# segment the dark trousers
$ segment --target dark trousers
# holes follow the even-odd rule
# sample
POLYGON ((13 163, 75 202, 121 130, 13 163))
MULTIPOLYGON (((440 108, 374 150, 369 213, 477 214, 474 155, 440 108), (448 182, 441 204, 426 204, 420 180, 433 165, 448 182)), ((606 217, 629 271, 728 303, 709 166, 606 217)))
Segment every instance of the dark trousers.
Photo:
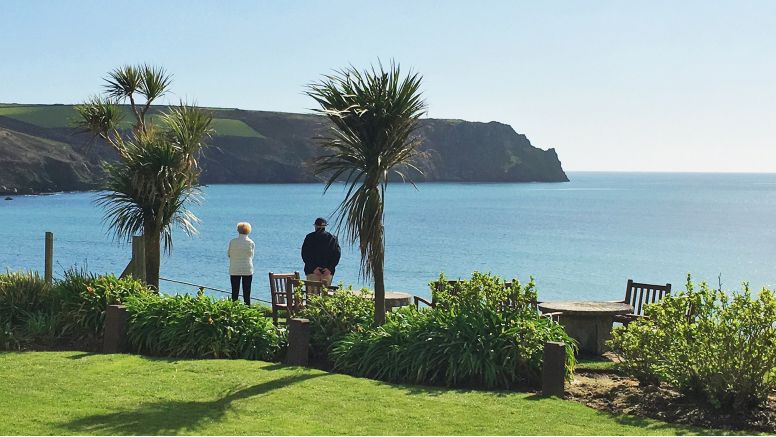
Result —
POLYGON ((231 275, 230 278, 231 282, 232 294, 232 300, 237 301, 239 297, 240 283, 242 281, 244 303, 249 306, 251 302, 250 297, 251 291, 252 275, 231 275))

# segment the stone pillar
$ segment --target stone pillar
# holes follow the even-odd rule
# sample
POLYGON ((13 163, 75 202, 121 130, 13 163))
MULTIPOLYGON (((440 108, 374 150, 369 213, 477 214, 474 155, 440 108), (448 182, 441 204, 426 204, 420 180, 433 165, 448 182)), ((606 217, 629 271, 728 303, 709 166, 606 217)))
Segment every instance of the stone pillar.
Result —
POLYGON ((566 353, 565 344, 561 342, 546 342, 544 346, 542 372, 542 395, 563 397, 565 389, 565 373, 566 353))
POLYGON ((308 319, 292 318, 288 320, 288 348, 285 362, 290 365, 307 366, 309 359, 310 335, 310 323, 308 319))
POLYGON ((124 353, 128 352, 127 332, 129 313, 124 305, 109 305, 107 308, 104 324, 103 353, 124 353))

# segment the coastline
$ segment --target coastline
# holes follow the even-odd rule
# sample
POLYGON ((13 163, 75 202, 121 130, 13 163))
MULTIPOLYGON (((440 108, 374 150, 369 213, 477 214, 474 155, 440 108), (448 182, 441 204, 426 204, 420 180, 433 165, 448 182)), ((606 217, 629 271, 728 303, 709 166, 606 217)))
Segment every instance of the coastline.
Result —
MULTIPOLYGON (((558 184, 571 182, 571 179, 563 181, 516 181, 512 182, 496 181, 473 181, 451 180, 439 180, 414 182, 415 185, 440 184, 445 184, 456 183, 465 185, 472 184, 536 184, 541 183, 558 184)), ((53 191, 35 191, 29 188, 30 192, 24 192, 0 191, 0 196, 7 197, 43 196, 62 194, 98 192, 103 191, 94 187, 93 189, 59 190, 53 191)), ((259 186, 280 185, 319 185, 323 186, 323 182, 257 182, 253 183, 231 182, 217 182, 199 185, 200 187, 234 185, 255 185, 259 186)), ((391 184, 396 184, 396 181, 391 184)))
MULTIPOLYGON (((491 184, 495 185, 508 184, 559 184, 572 182, 575 175, 613 175, 620 176, 629 174, 638 175, 689 176, 743 176, 772 175, 776 172, 720 172, 706 171, 702 172, 692 171, 656 171, 604 170, 566 170, 567 181, 499 181, 454 179, 417 181, 414 185, 424 185, 458 183, 463 185, 478 184, 491 184)), ((64 190, 36 191, 30 188, 15 191, 7 190, 3 191, 0 186, 0 197, 8 197, 41 196, 61 194, 97 192, 102 191, 98 188, 64 190)), ((200 187, 232 185, 255 185, 259 186, 278 185, 309 185, 322 184, 322 182, 310 181, 274 181, 270 182, 214 182, 202 184, 200 187)))

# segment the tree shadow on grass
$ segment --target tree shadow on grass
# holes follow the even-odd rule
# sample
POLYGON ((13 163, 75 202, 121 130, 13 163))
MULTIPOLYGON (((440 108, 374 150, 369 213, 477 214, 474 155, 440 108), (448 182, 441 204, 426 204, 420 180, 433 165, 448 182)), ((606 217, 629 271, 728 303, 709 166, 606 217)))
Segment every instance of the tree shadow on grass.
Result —
MULTIPOLYGON (((665 434, 678 435, 731 435, 744 434, 746 433, 728 430, 706 428, 680 423, 668 423, 660 420, 624 414, 618 414, 606 411, 597 410, 596 414, 602 417, 614 419, 617 423, 621 425, 637 427, 641 429, 650 430, 665 431, 665 434)), ((539 401, 547 399, 554 399, 569 402, 575 402, 574 400, 566 399, 556 396, 544 395, 540 393, 536 393, 525 398, 525 400, 532 401, 539 401)), ((581 403, 579 404, 589 408, 593 408, 581 403)))
POLYGON ((99 353, 95 352, 79 352, 72 355, 66 356, 65 358, 73 360, 78 360, 98 355, 100 355, 99 353))
POLYGON ((84 417, 63 424, 64 428, 76 434, 118 435, 130 434, 139 435, 171 435, 195 430, 205 423, 221 420, 235 401, 265 394, 279 388, 321 376, 326 374, 301 374, 279 378, 237 390, 233 390, 220 399, 209 401, 161 401, 142 404, 134 409, 84 417))
POLYGON ((491 389, 479 387, 473 387, 469 388, 465 387, 429 386, 423 385, 413 385, 401 383, 390 383, 386 382, 385 384, 389 384, 404 391, 407 395, 421 395, 434 397, 451 393, 459 394, 476 393, 486 393, 493 396, 500 397, 513 395, 521 391, 512 391, 504 389, 491 389))

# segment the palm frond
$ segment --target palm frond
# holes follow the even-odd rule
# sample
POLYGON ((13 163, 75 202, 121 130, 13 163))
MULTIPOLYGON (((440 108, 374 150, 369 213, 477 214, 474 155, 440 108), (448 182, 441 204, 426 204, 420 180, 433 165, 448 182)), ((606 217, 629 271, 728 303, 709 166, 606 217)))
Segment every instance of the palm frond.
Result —
POLYGON ((315 173, 325 177, 325 190, 329 190, 335 183, 344 181, 346 194, 337 211, 336 225, 338 230, 343 230, 351 243, 358 241, 361 254, 361 275, 371 277, 375 266, 383 266, 384 236, 382 226, 384 211, 384 194, 390 174, 395 173, 405 180, 410 180, 403 170, 419 170, 412 163, 417 155, 418 140, 413 136, 419 119, 426 111, 420 88, 422 76, 411 72, 404 77, 398 64, 391 62, 387 69, 381 64, 362 71, 352 66, 325 76, 320 82, 309 85, 306 92, 321 107, 315 111, 328 117, 332 125, 318 140, 325 152, 315 161, 315 173))
POLYGON ((140 89, 142 81, 141 71, 137 66, 126 65, 117 68, 110 72, 105 80, 104 88, 107 96, 120 101, 129 97, 140 89))
POLYGON ((93 135, 102 137, 107 140, 111 138, 120 137, 116 133, 120 124, 124 118, 124 114, 118 105, 117 101, 108 97, 93 96, 81 104, 74 106, 78 116, 73 122, 76 128, 84 132, 92 133, 93 135))
POLYGON ((133 138, 124 140, 120 163, 105 165, 108 176, 105 187, 109 191, 98 199, 98 203, 106 209, 105 220, 118 238, 128 240, 135 234, 145 230, 149 223, 161 232, 165 250, 169 253, 172 249, 172 228, 177 225, 190 235, 195 233, 198 220, 194 214, 187 209, 187 205, 198 201, 199 191, 198 180, 199 172, 195 155, 205 146, 204 136, 197 137, 190 129, 207 132, 201 125, 209 126, 209 119, 205 124, 194 110, 185 109, 168 113, 160 118, 161 128, 136 133, 133 138), (177 136, 171 132, 184 133, 177 136))
POLYGON ((168 74, 164 68, 145 64, 140 67, 135 67, 139 70, 141 80, 137 89, 139 93, 145 97, 148 103, 162 96, 167 93, 172 82, 172 75, 168 74))

